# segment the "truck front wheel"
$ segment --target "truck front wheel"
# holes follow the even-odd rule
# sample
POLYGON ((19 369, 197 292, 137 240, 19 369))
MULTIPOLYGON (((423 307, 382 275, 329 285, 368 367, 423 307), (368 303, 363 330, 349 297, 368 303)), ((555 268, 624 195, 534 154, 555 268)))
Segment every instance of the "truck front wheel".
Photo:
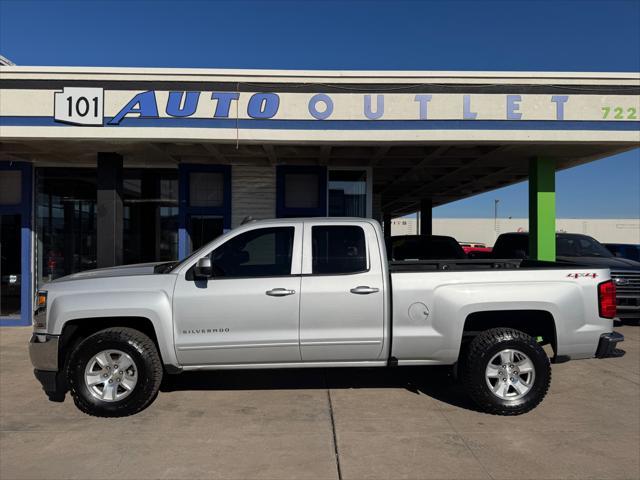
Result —
POLYGON ((544 398, 550 385, 551 373, 549 358, 539 344, 530 336, 521 331, 509 328, 495 328, 483 332, 473 339, 467 351, 466 357, 463 362, 463 380, 470 395, 481 409, 489 413, 503 415, 517 415, 525 413, 536 407, 544 398))
POLYGON ((116 327, 99 331, 84 339, 72 352, 67 373, 71 394, 77 407, 86 414, 103 417, 119 417, 131 415, 140 411, 152 402, 157 394, 162 379, 163 369, 156 347, 150 338, 137 330, 121 327, 116 327))

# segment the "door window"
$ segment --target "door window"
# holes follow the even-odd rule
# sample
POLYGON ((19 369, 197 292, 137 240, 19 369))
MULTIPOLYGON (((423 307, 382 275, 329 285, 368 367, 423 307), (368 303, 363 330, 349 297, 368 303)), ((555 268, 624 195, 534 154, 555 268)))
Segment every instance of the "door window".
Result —
POLYGON ((313 226, 312 231, 312 270, 314 274, 344 274, 362 272, 367 270, 366 246, 364 232, 361 227, 353 226, 313 226))
POLYGON ((212 252, 211 257, 215 276, 228 278, 241 277, 265 277, 289 275, 291 271, 293 242, 294 238, 294 227, 275 227, 254 230, 235 236, 212 252))

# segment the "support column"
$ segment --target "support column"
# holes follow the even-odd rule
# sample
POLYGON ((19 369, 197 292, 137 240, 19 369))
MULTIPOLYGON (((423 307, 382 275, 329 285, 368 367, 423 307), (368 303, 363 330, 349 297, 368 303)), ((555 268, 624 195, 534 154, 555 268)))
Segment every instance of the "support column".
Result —
POLYGON ((122 173, 123 167, 123 157, 114 153, 98 153, 97 164, 97 264, 99 268, 121 265, 123 260, 123 203, 122 199, 123 183, 122 173))
POLYGON ((530 159, 529 170, 529 244, 530 258, 538 260, 551 261, 556 261, 556 220, 555 197, 555 160, 550 158, 540 158, 530 159))
POLYGON ((391 214, 385 213, 383 215, 383 233, 385 237, 390 237, 391 235, 391 223, 392 219, 391 214))
POLYGON ((420 235, 432 235, 432 198, 423 198, 420 202, 420 235))

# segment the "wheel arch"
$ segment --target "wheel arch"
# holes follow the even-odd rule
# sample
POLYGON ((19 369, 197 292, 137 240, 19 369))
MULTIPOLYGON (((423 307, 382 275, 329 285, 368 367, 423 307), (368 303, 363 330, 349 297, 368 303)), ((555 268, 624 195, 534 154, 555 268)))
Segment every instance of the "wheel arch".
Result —
POLYGON ((166 369, 166 360, 157 335, 155 327, 151 319, 140 316, 105 316, 101 317, 78 318, 69 320, 64 323, 60 337, 58 353, 59 357, 58 362, 62 369, 66 368, 71 353, 78 344, 91 335, 97 332, 108 328, 117 327, 125 327, 135 329, 148 336, 157 348, 161 360, 166 369))
POLYGON ((512 328, 523 332, 534 338, 542 337, 541 345, 550 345, 556 357, 558 345, 555 319, 551 311, 540 309, 506 309, 504 310, 486 310, 473 312, 467 315, 464 322, 462 334, 462 344, 459 355, 462 356, 466 345, 479 334, 487 330, 495 328, 512 328))

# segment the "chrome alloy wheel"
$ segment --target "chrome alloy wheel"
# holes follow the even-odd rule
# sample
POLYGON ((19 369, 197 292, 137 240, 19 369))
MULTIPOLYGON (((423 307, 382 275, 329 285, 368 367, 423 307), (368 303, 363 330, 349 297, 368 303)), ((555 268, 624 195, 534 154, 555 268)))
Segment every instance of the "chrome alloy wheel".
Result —
POLYGON ((506 349, 497 353, 489 362, 486 369, 485 374, 486 383, 492 393, 499 398, 505 400, 516 400, 522 398, 530 391, 533 386, 535 378, 535 368, 533 363, 527 355, 518 350, 512 349, 506 349))
POLYGON ((93 356, 88 362, 85 369, 85 385, 93 397, 102 401, 109 402, 113 402, 122 400, 128 396, 134 389, 137 383, 138 377, 138 372, 136 364, 129 355, 119 350, 104 350, 93 356))

